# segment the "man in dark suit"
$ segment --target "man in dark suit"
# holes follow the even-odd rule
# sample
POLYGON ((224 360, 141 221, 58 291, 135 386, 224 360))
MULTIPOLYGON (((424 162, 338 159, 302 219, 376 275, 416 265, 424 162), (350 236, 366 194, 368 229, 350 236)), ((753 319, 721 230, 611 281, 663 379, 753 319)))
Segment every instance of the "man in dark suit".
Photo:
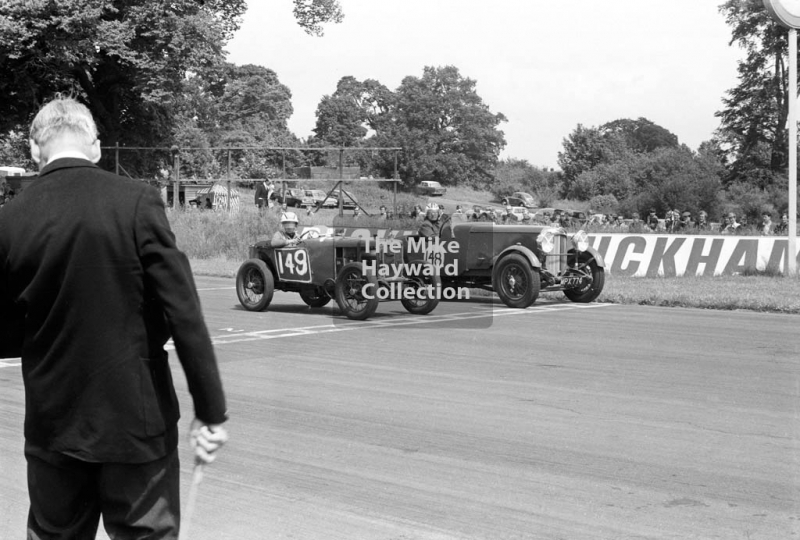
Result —
POLYGON ((214 352, 205 324, 187 258, 177 249, 159 193, 149 186, 105 172, 94 165, 101 157, 96 127, 88 109, 70 98, 57 98, 41 109, 31 125, 31 155, 40 168, 39 178, 0 211, 0 358, 21 356, 26 398, 25 437, 29 497, 28 538, 94 538, 101 513, 110 538, 177 538, 180 514, 177 445, 178 404, 164 346, 171 334, 185 374, 196 412, 189 437, 199 463, 210 463, 228 435, 220 425, 226 420, 225 400, 214 352))

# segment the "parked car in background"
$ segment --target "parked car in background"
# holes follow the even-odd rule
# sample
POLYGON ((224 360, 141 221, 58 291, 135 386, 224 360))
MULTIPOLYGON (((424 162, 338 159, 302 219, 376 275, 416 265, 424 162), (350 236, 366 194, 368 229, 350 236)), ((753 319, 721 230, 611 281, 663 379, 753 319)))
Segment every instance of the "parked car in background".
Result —
POLYGON ((416 190, 419 195, 432 196, 444 196, 446 193, 446 189, 439 182, 433 181, 423 181, 418 185, 416 190))
MULTIPOLYGON (((343 208, 350 209, 356 208, 358 200, 351 192, 346 190, 342 193, 343 203, 343 208)), ((340 190, 335 188, 328 197, 323 202, 324 207, 338 208, 338 202, 340 190)))
POLYGON ((299 188, 288 188, 286 191, 282 200, 278 197, 279 202, 285 203, 289 207, 295 207, 299 208, 302 207, 315 206, 316 203, 313 197, 310 193, 310 190, 306 190, 299 188))
POLYGON ((505 206, 532 208, 538 207, 538 201, 530 194, 523 192, 514 192, 513 194, 502 199, 502 204, 505 206))

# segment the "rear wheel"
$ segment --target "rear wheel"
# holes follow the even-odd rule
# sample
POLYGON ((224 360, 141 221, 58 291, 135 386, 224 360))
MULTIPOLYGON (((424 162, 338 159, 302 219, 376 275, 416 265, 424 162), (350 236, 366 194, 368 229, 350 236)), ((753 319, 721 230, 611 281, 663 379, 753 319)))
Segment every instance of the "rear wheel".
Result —
POLYGON ((339 307, 348 318, 356 320, 363 320, 373 315, 377 308, 379 303, 377 296, 378 283, 377 278, 374 274, 364 274, 361 263, 354 262, 344 266, 337 276, 335 290, 335 298, 339 307))
POLYGON ((266 309, 271 302, 274 292, 274 279, 272 274, 265 263, 259 259, 251 259, 243 263, 237 272, 236 285, 237 296, 242 306, 249 311, 262 311, 266 309))
POLYGON ((323 307, 329 303, 331 299, 324 291, 319 288, 312 289, 305 289, 300 291, 300 298, 310 307, 315 308, 319 308, 323 307))
MULTIPOLYGON (((441 279, 439 275, 423 275, 417 276, 406 276, 411 280, 403 285, 404 289, 409 288, 415 290, 415 295, 411 298, 402 298, 401 303, 406 310, 413 314, 428 314, 436 308, 439 302, 439 296, 441 293, 441 279), (420 293, 420 297, 416 296, 420 289, 425 290, 425 294, 420 293)), ((410 263, 412 267, 416 263, 410 263)))
POLYGON ((528 260, 521 255, 513 253, 506 256, 496 265, 494 275, 494 289, 505 305, 514 308, 526 308, 535 302, 538 296, 540 288, 540 278, 538 269, 533 268, 528 260))
POLYGON ((575 288, 569 289, 564 291, 565 296, 571 301, 579 303, 588 303, 597 299, 602 292, 604 285, 604 269, 598 265, 594 257, 591 254, 583 253, 578 256, 578 267, 572 268, 575 263, 575 254, 571 255, 568 260, 571 270, 568 275, 579 275, 582 279, 581 285, 575 288))

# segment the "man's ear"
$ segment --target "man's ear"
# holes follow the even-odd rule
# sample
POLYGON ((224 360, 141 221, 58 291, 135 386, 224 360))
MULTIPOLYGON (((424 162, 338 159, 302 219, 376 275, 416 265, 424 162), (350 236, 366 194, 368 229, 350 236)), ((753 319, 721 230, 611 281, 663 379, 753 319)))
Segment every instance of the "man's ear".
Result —
POLYGON ((95 139, 94 143, 91 145, 89 158, 92 163, 98 163, 101 158, 101 143, 99 139, 95 139))
POLYGON ((30 150, 32 159, 37 165, 41 165, 41 149, 39 145, 33 140, 29 139, 30 150))

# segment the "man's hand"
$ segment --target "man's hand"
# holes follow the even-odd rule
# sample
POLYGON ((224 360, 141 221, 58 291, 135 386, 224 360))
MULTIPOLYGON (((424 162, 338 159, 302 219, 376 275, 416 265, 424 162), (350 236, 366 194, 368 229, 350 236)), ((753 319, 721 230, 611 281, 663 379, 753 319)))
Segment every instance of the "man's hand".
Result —
POLYGON ((227 442, 228 438, 226 430, 220 425, 212 425, 206 424, 196 418, 192 422, 190 429, 190 443, 195 455, 195 463, 208 464, 213 462, 216 457, 215 453, 227 442))

